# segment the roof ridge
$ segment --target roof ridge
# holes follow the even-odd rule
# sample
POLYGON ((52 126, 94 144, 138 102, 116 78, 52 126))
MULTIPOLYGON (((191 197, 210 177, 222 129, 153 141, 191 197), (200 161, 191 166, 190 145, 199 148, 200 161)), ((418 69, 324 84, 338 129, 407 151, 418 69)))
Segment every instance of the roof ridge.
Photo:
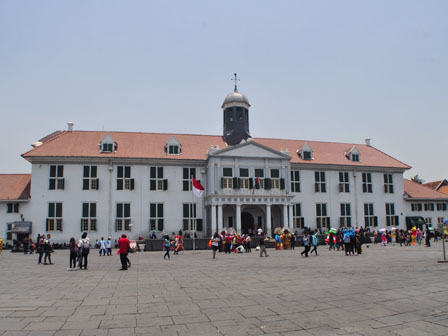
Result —
POLYGON ((187 133, 178 133, 158 132, 153 132, 133 131, 102 131, 82 130, 75 130, 71 132, 69 132, 63 131, 66 133, 107 133, 105 134, 112 133, 133 134, 138 134, 159 135, 176 135, 195 136, 222 137, 222 135, 203 134, 187 133))
POLYGON ((397 159, 377 148, 372 146, 367 146, 370 147, 379 152, 385 155, 394 160, 395 160, 408 167, 408 169, 410 169, 413 167, 397 159))
POLYGON ((29 176, 33 175, 30 173, 0 173, 0 176, 7 176, 5 175, 9 176, 16 175, 29 176))

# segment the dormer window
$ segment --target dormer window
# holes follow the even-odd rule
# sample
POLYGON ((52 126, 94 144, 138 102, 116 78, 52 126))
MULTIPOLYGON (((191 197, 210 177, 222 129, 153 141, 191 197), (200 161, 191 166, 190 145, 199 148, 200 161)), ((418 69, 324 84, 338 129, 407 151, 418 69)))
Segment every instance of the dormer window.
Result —
POLYGON ((102 140, 100 143, 100 152, 103 153, 115 153, 117 149, 117 144, 110 135, 106 135, 102 140))
POLYGON ((165 146, 165 153, 168 155, 180 155, 181 153, 181 145, 177 138, 173 136, 167 143, 165 146))
POLYGON ((169 145, 168 147, 167 154, 180 154, 179 146, 175 145, 169 145))
POLYGON ((300 150, 298 152, 299 156, 304 160, 313 160, 312 151, 311 147, 307 144, 304 144, 300 150))
POLYGON ((349 160, 353 162, 360 162, 360 153, 356 146, 355 146, 351 148, 346 155, 349 160))

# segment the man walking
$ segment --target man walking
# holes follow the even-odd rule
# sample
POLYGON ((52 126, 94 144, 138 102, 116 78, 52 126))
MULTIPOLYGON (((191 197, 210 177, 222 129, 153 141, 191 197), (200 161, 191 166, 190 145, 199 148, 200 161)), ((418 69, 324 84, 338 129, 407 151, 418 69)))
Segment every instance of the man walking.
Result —
POLYGON ((52 248, 50 238, 51 240, 51 234, 48 234, 46 239, 44 241, 44 254, 45 252, 44 261, 44 265, 50 264, 50 265, 54 264, 51 262, 51 252, 52 248), (47 262, 48 260, 48 264, 47 262))
POLYGON ((304 247, 305 249, 301 253, 302 256, 305 255, 305 257, 308 257, 308 254, 310 250, 310 239, 308 231, 305 231, 302 238, 304 247))
POLYGON ((118 243, 119 247, 120 260, 121 262, 122 268, 119 270, 127 270, 128 268, 128 260, 127 256, 129 251, 130 242, 126 235, 127 234, 122 234, 122 236, 118 243))

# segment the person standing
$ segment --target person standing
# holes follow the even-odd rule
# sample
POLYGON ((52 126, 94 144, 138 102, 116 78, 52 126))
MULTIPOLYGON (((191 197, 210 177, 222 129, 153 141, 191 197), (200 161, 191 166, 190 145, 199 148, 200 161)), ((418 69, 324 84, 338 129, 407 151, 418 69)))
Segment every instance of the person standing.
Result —
POLYGON ((265 240, 268 239, 264 236, 266 235, 262 232, 260 236, 259 244, 260 250, 260 255, 258 256, 262 257, 263 255, 264 254, 267 258, 268 256, 266 250, 265 240))
POLYGON ((431 233, 428 225, 427 224, 425 231, 425 237, 426 247, 431 247, 430 239, 431 237, 431 233))
POLYGON ((104 257, 106 254, 106 243, 103 236, 102 238, 101 236, 101 240, 99 242, 99 256, 103 255, 104 257))
POLYGON ((329 250, 333 250, 335 249, 334 244, 335 242, 334 241, 335 239, 334 234, 335 233, 331 232, 329 234, 329 250))
POLYGON ((51 234, 48 234, 46 239, 45 239, 43 248, 44 250, 45 255, 44 258, 44 263, 45 265, 49 264, 52 265, 51 256, 52 248, 50 238, 51 240, 51 234), (47 262, 48 260, 48 263, 47 262))
POLYGON ((217 232, 215 232, 211 239, 212 241, 212 251, 213 259, 215 259, 217 250, 218 250, 219 244, 219 236, 217 232))
POLYGON ((296 236, 294 232, 292 235, 291 233, 291 249, 294 250, 295 248, 296 236))
POLYGON ((81 254, 79 263, 79 267, 81 270, 84 266, 84 270, 87 270, 88 260, 88 255, 90 251, 90 242, 88 237, 87 236, 87 232, 84 232, 81 238, 78 243, 78 247, 80 250, 80 254, 81 254))
POLYGON ((30 242, 28 237, 26 237, 23 239, 24 253, 25 254, 29 254, 29 248, 30 242))
POLYGON ((39 236, 37 243, 36 251, 38 255, 38 264, 42 264, 43 250, 44 252, 43 246, 44 248, 45 235, 40 235, 39 233, 38 238, 39 236))
POLYGON ((130 242, 126 234, 122 234, 121 238, 118 242, 120 259, 122 267, 120 270, 128 270, 128 256, 130 244, 130 242))
POLYGON ((251 238, 248 234, 246 237, 246 241, 245 248, 247 253, 251 253, 251 238))
POLYGON ((346 228, 344 231, 344 234, 343 238, 345 254, 347 256, 351 254, 352 254, 352 248, 351 243, 350 234, 346 228))
POLYGON ((78 253, 78 249, 75 238, 73 237, 70 239, 69 246, 70 255, 69 260, 69 266, 68 271, 71 271, 76 269, 76 264, 78 253))
POLYGON ((171 243, 168 235, 165 236, 164 247, 165 251, 164 258, 165 260, 167 256, 170 261, 170 254, 169 254, 171 247, 171 243))
POLYGON ((107 241, 106 242, 106 251, 108 256, 111 256, 112 254, 112 244, 111 237, 108 237, 107 241))
POLYGON ((302 256, 305 255, 305 257, 308 257, 308 254, 310 250, 310 239, 309 234, 306 230, 303 235, 302 242, 303 240, 304 249, 301 253, 302 256))

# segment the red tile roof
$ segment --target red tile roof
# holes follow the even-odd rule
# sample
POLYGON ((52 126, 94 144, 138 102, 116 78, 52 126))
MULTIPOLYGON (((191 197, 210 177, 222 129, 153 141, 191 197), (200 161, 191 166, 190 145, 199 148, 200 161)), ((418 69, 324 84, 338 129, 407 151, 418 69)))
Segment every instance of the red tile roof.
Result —
POLYGON ((0 200, 26 200, 30 198, 31 186, 31 174, 0 174, 0 200))
POLYGON ((433 190, 423 185, 413 181, 406 179, 404 179, 404 189, 405 193, 409 195, 410 198, 423 199, 434 199, 447 200, 448 202, 448 195, 445 194, 435 190, 433 190))
POLYGON ((437 181, 436 181, 424 183, 423 185, 430 188, 434 190, 440 190, 444 186, 448 185, 448 181, 445 179, 437 181))
POLYGON ((438 191, 440 192, 448 195, 448 185, 445 185, 440 188, 439 189, 438 191))
MULTIPOLYGON (((221 136, 184 134, 149 133, 125 132, 74 131, 59 133, 43 144, 22 155, 27 159, 43 157, 61 157, 96 158, 100 157, 129 158, 179 159, 190 160, 206 160, 208 151, 211 146, 217 146, 221 149, 228 147, 221 136), (99 153, 99 143, 108 133, 118 145, 116 153, 99 153), (182 155, 166 155, 165 146, 168 140, 174 135, 180 143, 182 155)), ((261 138, 252 138, 257 142, 279 151, 287 149, 292 157, 291 163, 361 166, 378 167, 390 167, 404 169, 408 169, 411 167, 370 146, 357 144, 356 145, 360 152, 360 162, 351 162, 346 155, 347 148, 352 148, 355 144, 310 141, 261 138), (302 160, 296 152, 306 143, 311 146, 313 153, 313 161, 302 160)))

